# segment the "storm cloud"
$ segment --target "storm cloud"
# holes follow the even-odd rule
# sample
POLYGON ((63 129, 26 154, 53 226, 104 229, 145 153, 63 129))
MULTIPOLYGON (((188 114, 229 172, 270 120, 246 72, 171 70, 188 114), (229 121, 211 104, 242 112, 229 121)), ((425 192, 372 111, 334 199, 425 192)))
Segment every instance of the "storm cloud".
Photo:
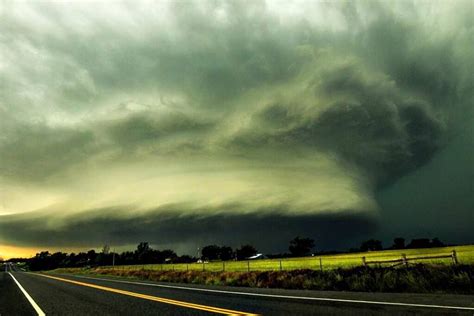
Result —
MULTIPOLYGON (((30 245, 33 237, 37 247, 77 249, 108 243, 113 245, 133 247, 142 240, 146 240, 161 248, 170 248, 193 254, 200 245, 213 243, 217 240, 222 243, 236 246, 240 243, 253 243, 258 240, 258 246, 271 251, 284 251, 288 240, 301 233, 310 234, 317 238, 320 247, 348 247, 347 240, 360 238, 375 231, 377 225, 372 218, 354 215, 349 212, 342 214, 323 214, 319 216, 306 215, 300 216, 290 216, 284 213, 241 214, 234 212, 217 214, 207 209, 203 211, 211 214, 206 216, 194 214, 177 217, 175 208, 165 207, 155 210, 149 210, 145 213, 130 215, 128 209, 113 207, 107 209, 89 210, 78 216, 65 216, 59 220, 50 218, 41 225, 37 225, 37 221, 45 218, 31 218, 31 214, 9 215, 5 216, 0 223, 0 228, 11 237, 11 242, 18 246, 30 245), (232 227, 230 234, 228 228, 232 227)), ((221 206, 218 211, 236 208, 237 205, 221 206)), ((348 244, 356 247, 356 242, 348 244)))
MULTIPOLYGON (((453 148, 471 156, 473 112, 473 10, 471 1, 437 2, 291 2, 287 4, 259 1, 136 2, 62 4, 50 2, 24 3, 7 1, 2 3, 0 86, 0 243, 27 246, 98 246, 106 241, 125 246, 142 240, 189 249, 202 242, 253 243, 272 251, 280 250, 270 241, 303 234, 317 238, 323 248, 340 247, 376 233, 388 225, 402 226, 406 216, 397 201, 407 201, 411 191, 402 187, 407 178, 419 176, 412 182, 427 183, 440 177, 433 165, 465 170, 461 191, 472 185, 473 165, 468 158, 457 167, 453 148), (236 227, 231 237, 226 233, 228 227, 236 227)), ((432 206, 433 197, 427 192, 419 202, 402 207, 412 209, 414 224, 424 221, 424 211, 432 206)), ((472 225, 472 196, 462 196, 453 211, 472 225)), ((466 231, 450 240, 466 242, 474 236, 466 231)), ((447 232, 433 222, 427 232, 447 232)), ((438 189, 447 193, 448 182, 438 189)))

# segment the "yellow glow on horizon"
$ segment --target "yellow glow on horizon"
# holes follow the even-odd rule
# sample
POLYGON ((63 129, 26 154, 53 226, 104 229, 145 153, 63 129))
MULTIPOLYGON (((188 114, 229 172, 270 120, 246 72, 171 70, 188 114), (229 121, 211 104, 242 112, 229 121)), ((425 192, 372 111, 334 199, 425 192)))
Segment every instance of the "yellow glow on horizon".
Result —
MULTIPOLYGON (((43 251, 49 251, 50 253, 61 252, 69 253, 76 252, 74 253, 82 252, 86 252, 92 249, 96 251, 96 252, 100 252, 101 249, 96 248, 92 247, 88 248, 80 247, 82 248, 66 247, 61 248, 39 247, 41 248, 33 247, 22 247, 0 244, 0 258, 7 260, 13 258, 30 258, 43 251)), ((126 247, 125 250, 129 250, 130 247, 126 247)), ((116 249, 121 249, 120 247, 116 249)))
POLYGON ((41 251, 37 248, 27 247, 20 247, 5 245, 0 245, 0 257, 4 259, 5 260, 12 258, 28 258, 32 257, 37 253, 41 251))

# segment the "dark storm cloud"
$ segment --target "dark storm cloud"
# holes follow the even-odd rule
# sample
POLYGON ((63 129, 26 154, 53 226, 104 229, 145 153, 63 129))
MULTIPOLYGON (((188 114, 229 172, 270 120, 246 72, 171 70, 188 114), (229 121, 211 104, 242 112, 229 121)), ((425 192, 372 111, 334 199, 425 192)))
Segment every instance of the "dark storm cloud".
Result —
MULTIPOLYGON (((357 244, 359 238, 375 231, 376 223, 373 217, 355 215, 350 212, 343 214, 327 214, 320 216, 302 216, 296 217, 283 214, 262 215, 257 213, 244 215, 238 214, 225 214, 205 216, 197 214, 176 217, 176 209, 169 211, 165 209, 153 210, 132 216, 113 216, 118 213, 123 214, 130 213, 131 209, 115 208, 88 210, 80 215, 66 216, 58 227, 49 216, 25 214, 5 217, 0 220, 0 231, 4 240, 19 245, 28 245, 33 244, 43 247, 99 247, 106 243, 117 245, 132 244, 145 240, 160 247, 178 246, 192 255, 196 249, 206 243, 217 242, 234 246, 238 246, 244 243, 251 243, 265 251, 286 251, 287 241, 298 235, 311 236, 317 240, 318 248, 337 247, 357 244), (20 229, 22 234, 14 233, 20 229)), ((239 208, 236 204, 228 208, 239 208)), ((173 206, 178 210, 181 206, 173 206)))
POLYGON ((31 124, 17 123, 3 134, 3 141, 0 139, 0 150, 2 154, 0 158, 0 176, 18 181, 30 181, 34 182, 43 181, 67 171, 74 166, 87 166, 88 162, 107 152, 109 161, 119 160, 131 154, 151 154, 155 151, 166 153, 176 152, 185 148, 198 150, 200 146, 195 140, 203 134, 210 131, 215 123, 201 119, 193 118, 179 111, 171 111, 159 115, 150 111, 141 111, 137 113, 115 118, 100 121, 99 123, 81 124, 72 127, 62 126, 51 127, 43 122, 31 124))
MULTIPOLYGON (((181 112, 172 112, 163 114, 158 116, 152 112, 133 114, 123 118, 114 120, 107 122, 104 133, 105 135, 113 145, 121 147, 130 154, 134 150, 143 148, 145 146, 151 146, 159 144, 167 140, 172 140, 171 147, 177 147, 176 143, 201 138, 213 128, 216 123, 201 119, 193 118, 181 112)), ((176 148, 170 148, 172 151, 176 148)))
POLYGON ((21 124, 17 124, 14 129, 8 131, 8 134, 4 134, 4 140, 0 142, 0 150, 2 154, 0 157, 0 176, 12 178, 18 181, 36 181, 47 178, 55 173, 59 170, 64 170, 75 164, 86 161, 88 156, 98 150, 95 140, 94 134, 88 130, 68 128, 50 128, 40 124, 31 125, 21 124))
POLYGON ((57 105, 66 111, 78 111, 78 107, 87 109, 103 97, 123 89, 128 92, 156 89, 163 91, 185 93, 193 97, 193 106, 220 108, 220 101, 238 96, 245 90, 263 84, 285 79, 297 71, 294 53, 295 40, 291 31, 277 24, 276 19, 266 13, 265 3, 221 2, 202 1, 198 2, 159 4, 150 9, 143 3, 132 10, 125 4, 117 4, 113 10, 99 3, 77 6, 77 10, 68 12, 62 4, 37 3, 12 8, 11 14, 6 14, 2 24, 6 30, 4 38, 8 45, 5 56, 14 59, 17 52, 25 59, 32 58, 31 64, 44 63, 62 71, 56 72, 38 67, 27 69, 28 64, 15 66, 15 73, 28 73, 28 79, 24 81, 38 85, 38 81, 45 80, 53 91, 49 100, 58 98, 57 105), (226 17, 222 22, 218 19, 221 11, 226 17), (33 59, 32 53, 40 56, 43 60, 33 59), (41 24, 42 28, 36 27, 35 22, 41 24), (64 98, 69 99, 66 103, 61 102, 64 98), (84 96, 95 98, 90 100, 84 96))
MULTIPOLYGON (((310 94, 302 98, 291 98, 270 103, 252 115, 250 125, 234 137, 233 143, 242 148, 268 146, 298 146, 311 150, 330 151, 365 171, 369 177, 373 177, 376 183, 389 183, 426 163, 440 146, 444 124, 435 116, 429 103, 407 96, 385 76, 368 72, 360 63, 346 62, 320 72, 317 67, 310 81, 301 81, 302 85, 308 84, 308 91, 314 91, 314 96, 310 94), (317 99, 322 96, 327 98, 326 104, 322 104, 317 99)), ((333 55, 328 63, 335 59, 333 55)), ((322 57, 319 62, 325 61, 322 57)))

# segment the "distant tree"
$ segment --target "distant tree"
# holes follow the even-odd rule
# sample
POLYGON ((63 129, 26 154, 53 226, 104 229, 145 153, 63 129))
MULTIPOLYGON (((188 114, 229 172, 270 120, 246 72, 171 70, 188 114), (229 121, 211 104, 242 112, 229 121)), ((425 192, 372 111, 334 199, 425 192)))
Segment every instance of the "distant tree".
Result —
POLYGON ((420 238, 416 239, 412 239, 412 240, 407 246, 407 248, 429 248, 431 247, 431 243, 430 239, 426 238, 420 238))
POLYGON ((305 256, 311 253, 311 251, 314 247, 314 240, 309 238, 300 238, 298 235, 297 237, 290 241, 289 251, 290 251, 293 256, 305 256))
POLYGON ((219 257, 221 249, 219 246, 215 245, 208 245, 204 247, 203 247, 201 252, 202 254, 202 259, 207 260, 215 260, 219 259, 219 257))
POLYGON ((59 266, 59 264, 63 259, 66 254, 59 252, 55 252, 50 255, 46 263, 46 269, 54 269, 59 266))
POLYGON ((72 266, 77 267, 81 267, 89 265, 94 263, 94 261, 89 260, 88 254, 84 252, 81 252, 76 255, 77 256, 72 257, 73 254, 70 254, 68 259, 70 263, 68 263, 72 266))
POLYGON ((146 252, 150 251, 150 247, 148 242, 140 242, 137 246, 137 253, 146 253, 146 252))
POLYGON ((362 251, 374 251, 381 250, 383 249, 382 244, 383 243, 379 240, 371 239, 366 241, 365 241, 361 244, 360 249, 362 251))
POLYGON ((48 270, 55 269, 59 267, 67 265, 67 260, 68 256, 66 253, 58 252, 52 254, 47 251, 39 253, 29 261, 29 268, 34 271, 41 270, 48 270))
POLYGON ((112 257, 110 253, 110 246, 107 244, 105 244, 102 249, 100 253, 96 256, 95 260, 95 264, 98 265, 111 265, 112 263, 112 257))
MULTIPOLYGON (((109 251, 108 246, 99 253, 96 253, 93 249, 87 252, 73 253, 69 254, 58 252, 52 254, 47 251, 37 253, 35 257, 28 259, 18 259, 22 262, 25 262, 30 270, 34 271, 41 270, 49 270, 61 267, 83 267, 93 265, 111 265, 114 254, 109 251)), ((179 262, 192 262, 197 259, 187 256, 178 257, 174 250, 166 249, 161 251, 152 249, 147 242, 141 242, 135 251, 126 251, 119 254, 115 253, 115 265, 124 264, 179 262)))
POLYGON ((437 238, 435 238, 431 240, 431 246, 434 247, 445 247, 446 245, 441 241, 437 238))
POLYGON ((102 249, 101 253, 106 255, 109 254, 110 250, 110 246, 107 244, 105 244, 102 249))
POLYGON ((160 255, 162 259, 163 257, 163 262, 167 261, 174 262, 177 257, 177 255, 173 250, 169 249, 165 249, 165 250, 160 251, 160 255))
POLYGON ((122 252, 118 257, 118 259, 117 263, 126 265, 135 263, 134 252, 130 251, 124 251, 126 252, 122 252))
POLYGON ((240 248, 236 249, 236 255, 238 260, 243 260, 249 257, 253 256, 257 254, 257 250, 254 246, 250 245, 246 244, 248 245, 242 245, 240 248))
POLYGON ((405 247, 405 239, 400 237, 398 237, 393 240, 393 244, 391 248, 394 249, 404 249, 405 247))
POLYGON ((140 242, 137 246, 137 248, 135 252, 135 258, 136 256, 137 263, 153 263, 154 252, 151 248, 148 242, 140 242))
POLYGON ((95 262, 97 255, 97 253, 93 250, 89 250, 87 253, 87 261, 89 264, 95 262))
POLYGON ((231 247, 227 246, 221 246, 220 249, 219 258, 224 261, 230 260, 234 258, 234 253, 231 247))

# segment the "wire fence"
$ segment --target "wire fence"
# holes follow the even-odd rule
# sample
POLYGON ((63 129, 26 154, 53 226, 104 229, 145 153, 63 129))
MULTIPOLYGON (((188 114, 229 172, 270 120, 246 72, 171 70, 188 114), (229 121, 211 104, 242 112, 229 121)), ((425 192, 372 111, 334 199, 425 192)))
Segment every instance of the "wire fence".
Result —
MULTIPOLYGON (((379 260, 367 260, 366 256, 343 255, 330 257, 314 257, 296 258, 274 259, 245 260, 241 261, 224 261, 185 263, 142 264, 106 266, 100 268, 123 270, 140 270, 163 271, 197 271, 220 272, 239 272, 262 271, 285 271, 301 269, 307 269, 325 271, 340 268, 349 268, 372 265, 385 266, 388 264, 395 266, 403 264, 407 266, 409 262, 421 262, 433 264, 456 264, 459 262, 457 254, 454 249, 450 254, 441 254, 428 256, 408 257, 404 254, 396 258, 379 258, 379 260)), ((377 259, 377 256, 371 257, 377 259)))
POLYGON ((411 261, 427 261, 432 262, 441 259, 451 259, 453 264, 458 264, 459 262, 456 250, 452 250, 451 254, 446 254, 426 256, 408 257, 404 254, 402 254, 400 259, 381 260, 371 261, 367 261, 365 255, 362 259, 363 266, 367 266, 371 264, 382 266, 380 265, 391 264, 392 267, 402 265, 408 266, 411 261))

